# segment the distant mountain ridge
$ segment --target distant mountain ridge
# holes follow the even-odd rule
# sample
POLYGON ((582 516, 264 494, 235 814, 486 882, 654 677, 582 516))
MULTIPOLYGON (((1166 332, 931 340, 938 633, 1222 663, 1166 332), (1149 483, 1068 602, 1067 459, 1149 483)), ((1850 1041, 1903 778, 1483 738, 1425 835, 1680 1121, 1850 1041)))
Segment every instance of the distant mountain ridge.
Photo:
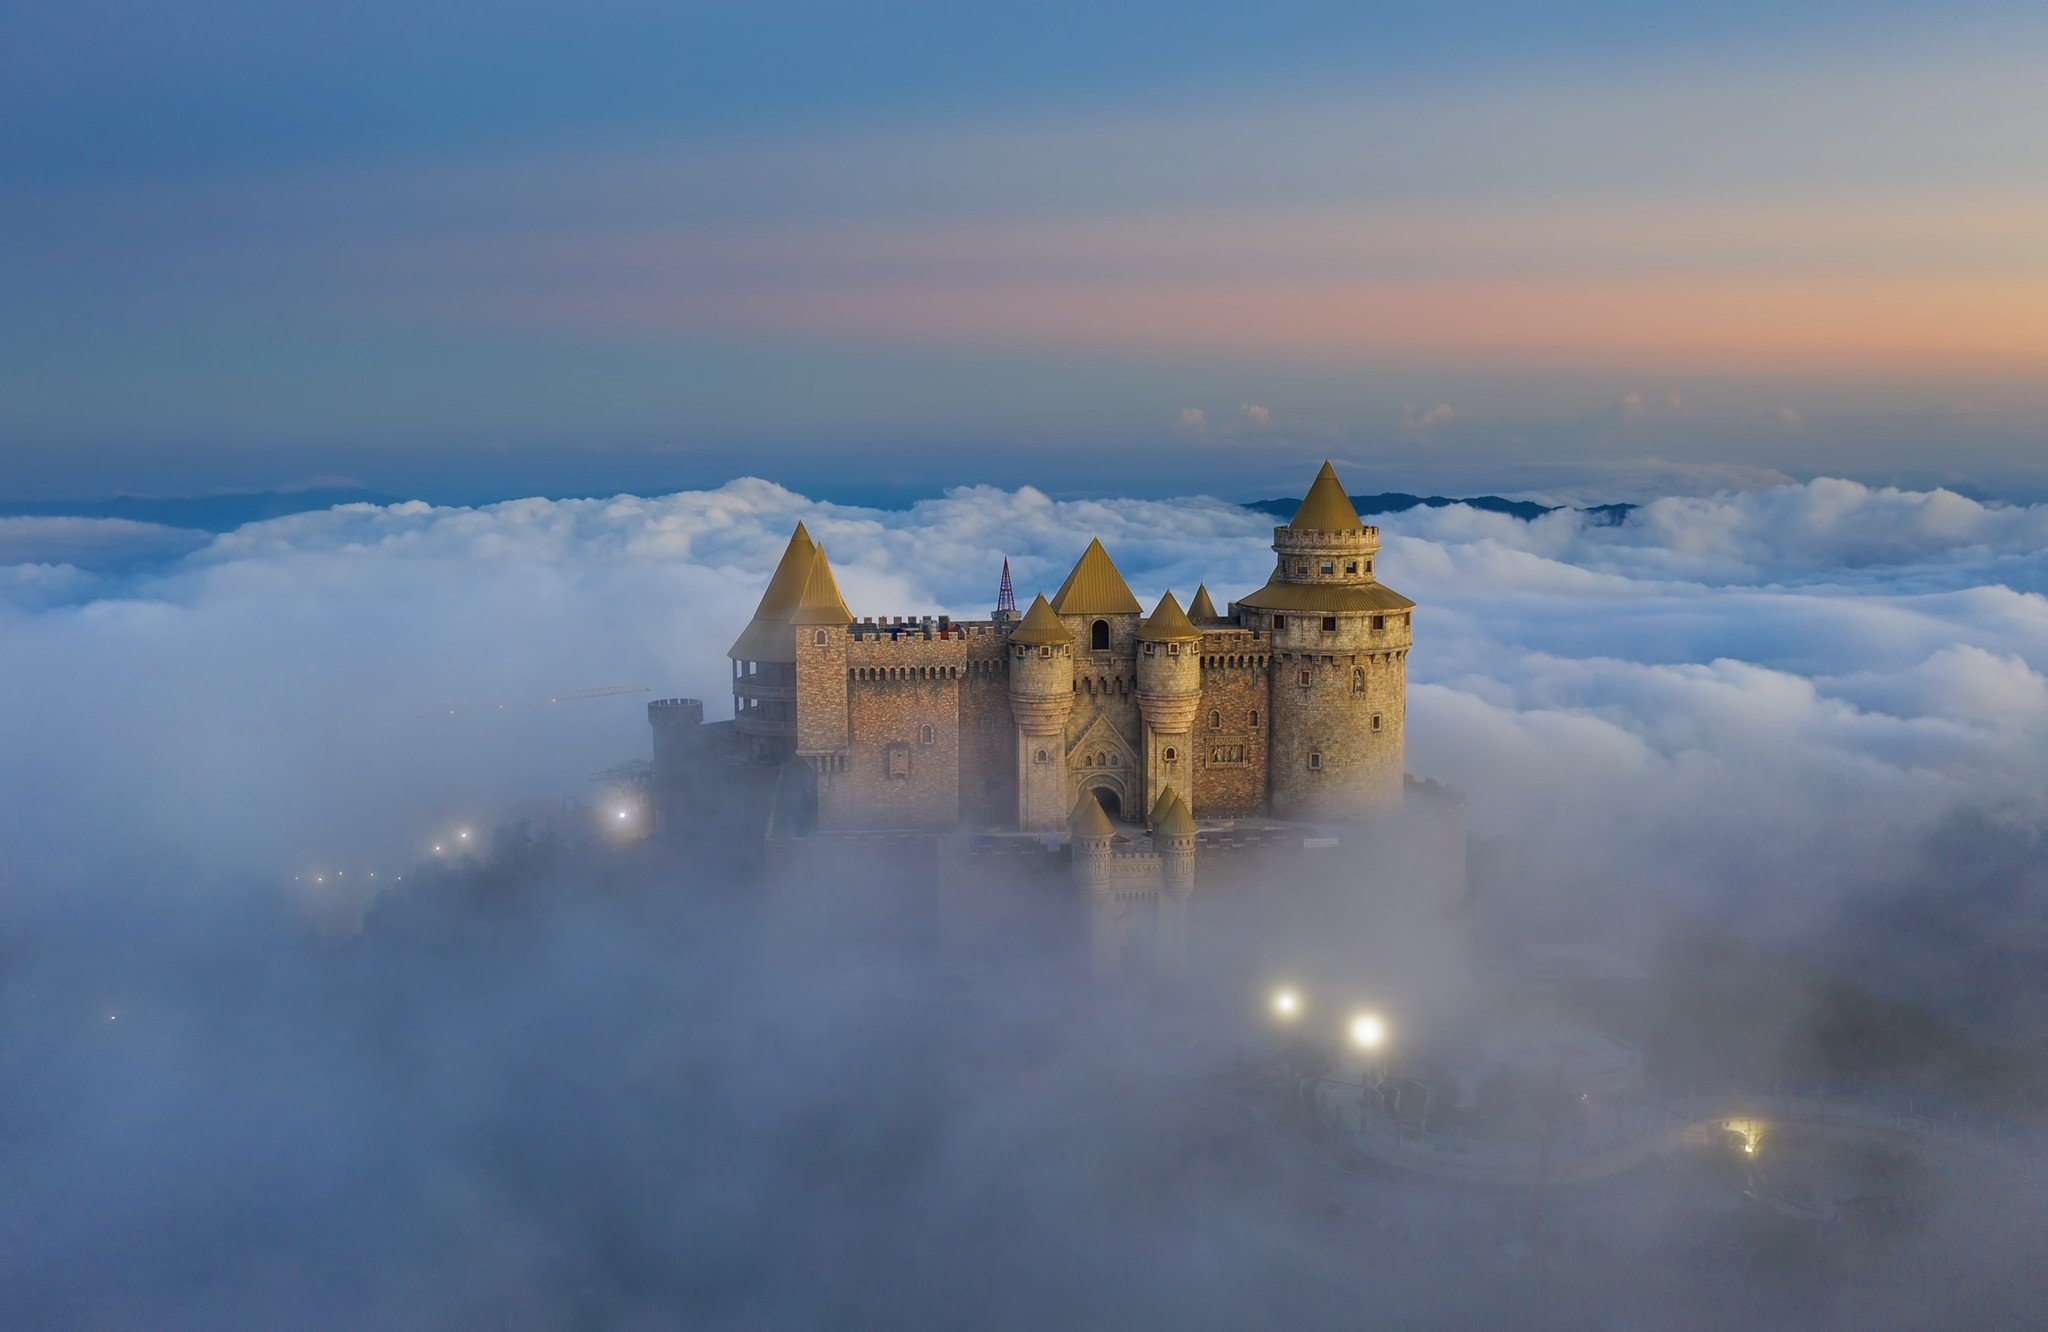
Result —
MULTIPOLYGON (((1417 495, 1399 492, 1385 492, 1377 494, 1349 496, 1360 515, 1394 514, 1417 508, 1439 508, 1462 504, 1477 510, 1504 514, 1522 521, 1530 521, 1549 513, 1568 510, 1585 515, 1590 523, 1597 526, 1618 525, 1638 506, 1624 502, 1585 507, 1541 504, 1533 501, 1513 500, 1491 495, 1461 498, 1417 495)), ((1246 502, 1243 507, 1289 519, 1302 501, 1298 498, 1276 498, 1246 502)))

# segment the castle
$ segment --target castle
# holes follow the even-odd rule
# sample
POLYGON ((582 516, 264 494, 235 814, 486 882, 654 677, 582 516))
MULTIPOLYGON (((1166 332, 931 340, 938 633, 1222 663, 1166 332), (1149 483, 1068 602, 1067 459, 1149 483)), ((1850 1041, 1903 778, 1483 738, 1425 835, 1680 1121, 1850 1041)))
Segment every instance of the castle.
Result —
MULTIPOLYGON (((955 830, 1068 835, 1074 872, 1106 906, 1097 915, 1122 919, 1119 898, 1156 898, 1168 914, 1194 884, 1194 850, 1205 820, 1348 824, 1398 805, 1404 793, 1405 678, 1414 603, 1377 580, 1378 528, 1363 523, 1327 461, 1290 521, 1274 530, 1275 569, 1265 585, 1217 611, 1204 584, 1184 608, 1169 589, 1146 615, 1102 544, 1092 540, 1057 591, 1018 614, 1005 563, 998 606, 988 620, 856 618, 841 595, 826 554, 799 523, 748 625, 731 648, 734 719, 730 744, 751 768, 778 772, 777 816, 785 826, 819 835, 955 830)), ((670 770, 685 760, 677 738, 700 727, 702 704, 676 699, 654 705, 657 801, 670 770)))

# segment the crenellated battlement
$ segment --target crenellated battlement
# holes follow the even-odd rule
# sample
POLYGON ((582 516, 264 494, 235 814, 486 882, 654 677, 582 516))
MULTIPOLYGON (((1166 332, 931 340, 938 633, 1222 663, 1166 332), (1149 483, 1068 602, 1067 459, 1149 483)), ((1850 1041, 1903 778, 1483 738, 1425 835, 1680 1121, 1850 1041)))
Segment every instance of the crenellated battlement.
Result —
POLYGON ((1362 545, 1378 546, 1381 529, 1372 525, 1364 525, 1357 528, 1334 531, 1305 530, 1284 526, 1274 528, 1274 548, 1292 553, 1345 553, 1357 551, 1362 545))

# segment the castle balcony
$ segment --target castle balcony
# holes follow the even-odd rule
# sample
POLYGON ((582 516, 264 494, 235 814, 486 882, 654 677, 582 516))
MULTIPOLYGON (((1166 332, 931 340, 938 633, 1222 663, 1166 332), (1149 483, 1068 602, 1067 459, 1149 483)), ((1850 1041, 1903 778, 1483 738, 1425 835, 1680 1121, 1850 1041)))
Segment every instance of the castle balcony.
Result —
POLYGON ((750 713, 742 711, 734 719, 735 729, 743 734, 787 738, 794 737, 796 728, 793 715, 786 715, 776 711, 750 713))
POLYGON ((738 677, 733 682, 733 691, 736 698, 760 700, 764 702, 794 702, 796 698, 796 686, 792 683, 770 683, 758 677, 738 677))

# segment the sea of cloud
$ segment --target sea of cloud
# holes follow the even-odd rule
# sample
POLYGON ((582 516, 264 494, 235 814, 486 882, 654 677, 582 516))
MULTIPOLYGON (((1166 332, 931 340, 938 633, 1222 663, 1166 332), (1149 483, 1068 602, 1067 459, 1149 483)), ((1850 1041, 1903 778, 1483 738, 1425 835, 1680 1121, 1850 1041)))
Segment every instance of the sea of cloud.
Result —
MULTIPOLYGON (((1056 918, 1001 918, 1001 947, 973 954, 975 1007, 946 998, 898 877, 842 865, 831 895, 723 894, 705 866, 664 868, 663 893, 603 893, 603 857, 550 872, 417 872, 434 839, 530 800, 588 796, 594 771, 648 751, 641 695, 570 696, 616 682, 725 704, 728 646, 798 520, 823 543, 858 614, 986 613, 1004 557, 1023 597, 1056 585, 1090 536, 1101 536, 1144 600, 1206 582, 1219 603, 1259 585, 1270 568, 1270 519, 1213 499, 1056 501, 1031 490, 966 489, 895 512, 824 504, 756 479, 704 492, 457 508, 356 505, 261 522, 208 540, 76 523, 0 531, 0 897, 0 1038, 12 1073, 0 1098, 0 1300, 24 1325, 209 1326, 1003 1324, 1022 1326, 1289 1321, 1321 1326, 1396 1292, 1444 1325, 1490 1325, 1508 1315, 1440 1306, 1495 1270, 1494 1242, 1520 1233, 1521 1203, 1459 1208, 1422 1190, 1372 1201, 1379 1265, 1303 1282, 1299 1216, 1267 1212, 1259 1175, 1219 1177, 1172 1086, 1129 1076, 1162 1056, 1149 1027, 1068 978, 1056 918), (306 926, 306 877, 414 873, 353 946, 331 947, 306 926), (1409 1212, 1435 1208, 1463 1247, 1441 1250, 1409 1212)), ((1822 481, 1752 494, 1657 501, 1616 527, 1560 512, 1530 524, 1455 507, 1389 518, 1381 570, 1419 603, 1409 702, 1411 770, 1462 788, 1496 892, 1661 902, 1743 926, 2008 1037, 2039 1039, 2048 757, 2048 512, 1822 481)), ((1998 1300, 2028 1298, 2007 1245, 2017 1209, 1971 1201, 1998 1300)), ((1978 1289, 1937 1243, 1934 1301, 1978 1289)), ((1797 1013, 1745 1042, 1805 1039, 1797 1013)), ((1699 1327, 1749 1320, 1703 1303, 1699 1327)), ((1371 938, 1328 940, 1352 964, 1371 938)))
MULTIPOLYGON (((183 866, 288 880, 315 867, 398 873, 446 828, 523 799, 587 796, 592 772, 647 751, 640 695, 549 700, 621 682, 726 708, 726 649, 798 520, 824 544, 855 613, 986 615, 1004 557, 1022 597, 1056 585, 1089 536, 1100 536, 1144 601, 1206 583, 1219 604, 1260 584, 1270 569, 1269 519, 1220 500, 1054 500, 1032 489, 964 488, 898 511, 822 504, 765 481, 742 478, 711 491, 602 500, 524 500, 476 508, 353 505, 257 523, 204 542, 113 521, 1 520, 0 825, 21 890, 101 891, 183 866)), ((1506 836, 1533 870, 1665 895, 1795 941, 1821 938, 1861 907, 2018 877, 2039 903, 2038 851, 2048 796, 2048 511, 1825 479, 1756 492, 1658 500, 1612 526, 1564 510, 1530 523, 1456 506, 1388 519, 1381 572, 1420 603, 1410 674, 1409 768, 1465 790, 1475 832, 1506 836), (1977 857, 1930 868, 1927 849, 1966 825, 1977 857)))

